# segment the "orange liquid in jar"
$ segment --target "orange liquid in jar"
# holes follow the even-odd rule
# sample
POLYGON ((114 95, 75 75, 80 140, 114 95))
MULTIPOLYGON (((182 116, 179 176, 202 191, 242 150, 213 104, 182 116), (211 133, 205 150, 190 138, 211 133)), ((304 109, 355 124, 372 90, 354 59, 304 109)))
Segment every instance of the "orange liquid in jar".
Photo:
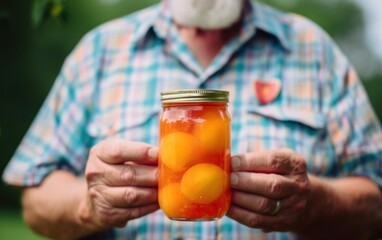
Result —
POLYGON ((230 186, 229 182, 230 166, 230 120, 226 103, 207 102, 203 103, 164 103, 160 122, 159 165, 159 203, 161 208, 170 219, 197 221, 218 219, 225 215, 230 205, 230 186))

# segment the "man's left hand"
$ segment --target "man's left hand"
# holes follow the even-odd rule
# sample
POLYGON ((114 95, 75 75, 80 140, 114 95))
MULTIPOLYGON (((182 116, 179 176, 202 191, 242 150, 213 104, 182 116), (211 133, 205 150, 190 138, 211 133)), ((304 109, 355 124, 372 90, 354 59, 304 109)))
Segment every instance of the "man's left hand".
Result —
POLYGON ((250 153, 232 157, 232 171, 231 176, 232 198, 231 206, 227 215, 231 218, 250 227, 263 229, 265 231, 292 231, 297 229, 303 225, 303 217, 305 213, 305 209, 309 201, 311 186, 307 173, 305 160, 300 155, 289 149, 278 150, 250 153))

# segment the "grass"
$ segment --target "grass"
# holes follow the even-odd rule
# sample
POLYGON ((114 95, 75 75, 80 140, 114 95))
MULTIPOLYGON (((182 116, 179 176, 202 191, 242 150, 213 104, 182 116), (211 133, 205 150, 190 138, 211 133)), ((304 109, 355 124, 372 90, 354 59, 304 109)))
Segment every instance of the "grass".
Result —
POLYGON ((20 240, 24 239, 33 240, 41 240, 46 239, 37 235, 31 230, 29 229, 23 221, 21 216, 21 212, 18 210, 10 210, 0 209, 0 239, 5 240, 20 240))

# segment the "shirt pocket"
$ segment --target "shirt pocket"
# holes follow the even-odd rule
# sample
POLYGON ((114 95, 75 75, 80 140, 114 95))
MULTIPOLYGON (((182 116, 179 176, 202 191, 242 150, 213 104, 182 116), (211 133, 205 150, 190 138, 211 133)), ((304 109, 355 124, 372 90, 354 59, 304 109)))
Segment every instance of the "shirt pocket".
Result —
POLYGON ((325 116, 323 113, 315 112, 311 110, 300 109, 297 107, 290 106, 286 107, 278 105, 270 105, 266 106, 249 106, 247 113, 247 139, 249 144, 247 150, 250 152, 269 149, 290 148, 303 155, 311 158, 317 153, 315 152, 323 149, 321 148, 327 148, 325 129, 325 116))
POLYGON ((134 108, 134 111, 126 110, 122 113, 120 109, 116 109, 108 113, 98 113, 88 125, 87 132, 94 139, 93 143, 95 143, 108 138, 114 137, 118 137, 133 141, 138 141, 152 144, 155 143, 158 136, 159 126, 158 127, 160 109, 156 108, 151 108, 150 110, 143 108, 134 108))
POLYGON ((314 129, 321 129, 325 127, 325 118, 323 113, 315 112, 311 110, 298 109, 297 107, 289 107, 273 106, 252 106, 248 109, 249 114, 256 114, 265 117, 274 119, 279 121, 292 122, 299 124, 305 125, 307 127, 314 129))

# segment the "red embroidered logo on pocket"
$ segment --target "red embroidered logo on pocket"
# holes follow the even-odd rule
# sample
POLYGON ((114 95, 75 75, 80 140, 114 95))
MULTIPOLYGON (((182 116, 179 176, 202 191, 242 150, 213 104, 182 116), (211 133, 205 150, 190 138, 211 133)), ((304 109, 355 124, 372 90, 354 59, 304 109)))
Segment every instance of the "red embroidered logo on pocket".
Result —
POLYGON ((281 91, 281 81, 278 79, 273 79, 265 81, 261 80, 255 80, 254 85, 256 95, 260 104, 267 104, 274 101, 277 98, 281 91))

